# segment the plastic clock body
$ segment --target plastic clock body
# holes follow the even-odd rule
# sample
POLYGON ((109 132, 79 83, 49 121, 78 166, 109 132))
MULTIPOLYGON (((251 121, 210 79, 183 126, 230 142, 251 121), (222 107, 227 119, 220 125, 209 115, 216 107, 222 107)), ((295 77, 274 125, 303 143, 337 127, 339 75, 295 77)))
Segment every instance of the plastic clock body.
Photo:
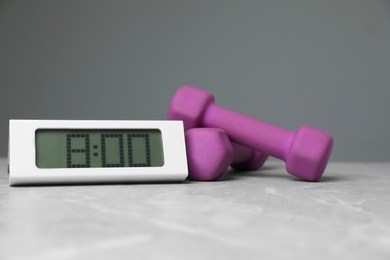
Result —
POLYGON ((188 174, 183 125, 182 121, 118 121, 96 120, 10 120, 9 139, 9 185, 59 184, 72 183, 111 183, 134 182, 183 181, 188 174))

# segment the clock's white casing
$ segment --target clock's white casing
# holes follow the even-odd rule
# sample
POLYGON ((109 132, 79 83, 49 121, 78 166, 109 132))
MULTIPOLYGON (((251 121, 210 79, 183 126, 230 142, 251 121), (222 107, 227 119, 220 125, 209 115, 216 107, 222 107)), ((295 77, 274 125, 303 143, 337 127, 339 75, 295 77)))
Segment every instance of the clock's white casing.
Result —
POLYGON ((183 181, 188 175, 186 151, 185 145, 184 130, 182 121, 171 121, 173 120, 159 121, 93 120, 10 120, 9 125, 9 185, 16 185, 58 184, 99 183, 161 182, 183 181), (164 163, 163 167, 138 167, 116 168, 58 168, 41 169, 36 166, 35 133, 39 129, 102 129, 106 130, 115 129, 157 129, 161 131, 162 136, 164 163))

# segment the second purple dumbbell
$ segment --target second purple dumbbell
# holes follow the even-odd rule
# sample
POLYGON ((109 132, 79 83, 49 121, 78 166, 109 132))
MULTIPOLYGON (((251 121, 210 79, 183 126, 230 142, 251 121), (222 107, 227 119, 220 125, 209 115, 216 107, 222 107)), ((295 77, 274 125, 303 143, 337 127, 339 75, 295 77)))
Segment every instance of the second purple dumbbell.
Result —
POLYGON ((218 106, 214 102, 214 97, 212 93, 204 90, 189 86, 183 86, 175 94, 170 104, 167 119, 183 120, 185 129, 186 130, 197 127, 210 127, 223 129, 228 135, 231 141, 244 146, 284 160, 286 164, 286 168, 289 173, 296 176, 309 181, 317 181, 322 175, 330 157, 333 145, 333 139, 332 135, 325 131, 309 126, 303 126, 295 132, 284 129, 259 120, 218 106))
POLYGON ((262 166, 267 157, 265 155, 236 144, 231 143, 225 131, 218 128, 193 128, 185 132, 188 169, 189 174, 188 178, 192 180, 203 181, 207 181, 216 180, 224 174, 230 165, 234 168, 240 170, 255 170, 262 166))

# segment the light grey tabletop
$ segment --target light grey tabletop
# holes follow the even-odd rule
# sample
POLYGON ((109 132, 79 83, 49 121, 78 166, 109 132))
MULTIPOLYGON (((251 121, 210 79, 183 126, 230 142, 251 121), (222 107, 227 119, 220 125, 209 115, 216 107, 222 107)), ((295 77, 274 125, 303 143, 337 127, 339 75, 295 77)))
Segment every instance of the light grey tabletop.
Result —
POLYGON ((212 182, 189 182, 170 184, 162 184, 14 187, 9 187, 6 170, 6 158, 1 158, 0 163, 0 259, 27 259, 31 260, 60 259, 226 259, 323 259, 390 259, 390 163, 330 163, 322 179, 314 183, 301 181, 286 173, 283 161, 269 160, 261 170, 250 172, 237 172, 230 170, 221 180, 212 182))

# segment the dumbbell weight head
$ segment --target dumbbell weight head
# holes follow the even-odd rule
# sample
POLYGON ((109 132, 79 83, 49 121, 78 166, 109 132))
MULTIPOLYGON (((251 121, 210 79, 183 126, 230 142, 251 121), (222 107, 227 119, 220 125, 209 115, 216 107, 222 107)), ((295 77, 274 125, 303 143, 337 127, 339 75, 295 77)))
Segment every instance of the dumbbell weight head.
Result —
POLYGON ((202 181, 209 181, 217 179, 224 174, 233 160, 233 148, 229 139, 225 131, 215 128, 194 128, 189 130, 185 134, 187 155, 188 169, 189 172, 188 179, 202 181))
POLYGON ((330 156, 333 144, 333 140, 329 133, 310 126, 302 126, 296 131, 292 142, 286 157, 286 168, 288 172, 298 177, 311 181, 317 181, 321 176, 325 169, 330 156))
POLYGON ((184 125, 184 129, 187 130, 194 128, 201 127, 202 125, 202 118, 205 111, 209 106, 210 104, 214 103, 214 96, 210 92, 199 89, 189 86, 183 86, 177 91, 172 99, 168 110, 167 119, 172 120, 182 120, 184 125))

